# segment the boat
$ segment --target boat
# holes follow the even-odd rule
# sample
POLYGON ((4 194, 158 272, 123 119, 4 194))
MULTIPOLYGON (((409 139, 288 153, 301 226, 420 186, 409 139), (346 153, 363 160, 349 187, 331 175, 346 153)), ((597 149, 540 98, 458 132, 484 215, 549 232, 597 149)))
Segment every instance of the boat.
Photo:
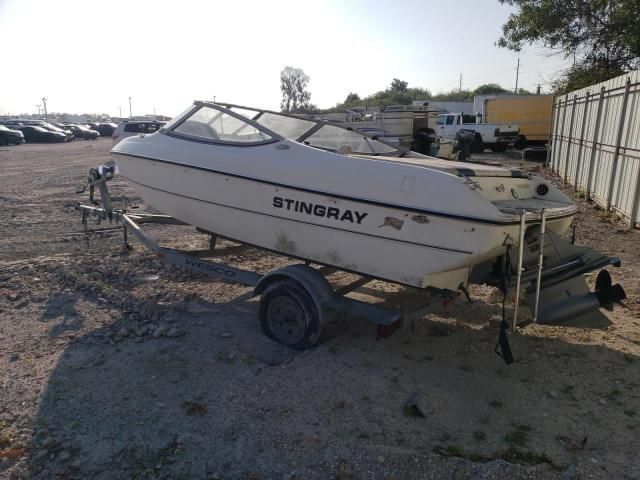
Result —
POLYGON ((503 285, 523 282, 529 294, 542 291, 542 303, 555 305, 543 317, 558 321, 593 309, 593 296, 575 283, 586 272, 612 264, 619 264, 619 260, 562 239, 578 209, 564 193, 546 180, 517 169, 477 163, 446 161, 406 150, 349 128, 305 117, 232 104, 198 101, 154 134, 130 137, 115 145, 111 152, 120 172, 147 204, 188 224, 223 237, 299 259, 413 287, 435 291, 465 291, 470 282, 503 285), (560 283, 572 286, 561 299, 553 291, 562 290, 560 283))

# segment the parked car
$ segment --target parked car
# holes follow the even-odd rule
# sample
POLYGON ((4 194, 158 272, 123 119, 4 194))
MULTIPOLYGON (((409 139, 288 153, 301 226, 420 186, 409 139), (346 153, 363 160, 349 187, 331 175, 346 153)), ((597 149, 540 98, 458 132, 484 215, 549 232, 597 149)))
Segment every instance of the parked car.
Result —
POLYGON ((97 124, 97 128, 93 129, 98 131, 99 132, 101 136, 111 136, 117 128, 117 124, 110 122, 102 122, 97 124))
POLYGON ((18 145, 25 142, 24 135, 22 131, 9 128, 4 125, 0 125, 0 145, 8 145, 13 144, 18 145))
POLYGON ((11 119, 3 122, 5 125, 9 126, 32 125, 36 126, 40 126, 47 123, 43 120, 33 119, 11 119))
POLYGON ((73 131, 68 124, 60 123, 53 123, 52 125, 62 130, 66 130, 72 133, 73 133, 73 131))
POLYGON ((508 146, 513 144, 518 141, 519 135, 519 129, 518 125, 508 124, 476 123, 476 116, 462 113, 448 113, 438 115, 436 131, 437 135, 448 140, 455 140, 457 132, 462 129, 474 131, 475 140, 472 146, 472 152, 477 153, 483 152, 486 148, 490 148, 495 152, 503 152, 507 150, 508 146))
POLYGON ((120 141, 125 138, 141 134, 150 134, 154 133, 167 123, 163 121, 127 121, 118 125, 116 130, 113 132, 112 137, 113 145, 117 144, 120 141))
POLYGON ((41 125, 37 125, 49 131, 63 133, 67 137, 67 141, 73 140, 74 136, 73 132, 71 130, 60 128, 54 125, 49 123, 46 123, 41 125))
POLYGON ((94 128, 92 125, 97 125, 94 123, 85 123, 81 124, 78 124, 83 127, 91 130, 97 132, 95 133, 100 133, 97 131, 97 127, 94 128))
POLYGON ((23 132, 24 137, 27 142, 39 142, 43 143, 54 142, 67 142, 67 136, 63 132, 51 131, 39 126, 27 125, 16 127, 23 132))
POLYGON ((94 140, 100 137, 100 133, 94 130, 88 128, 82 125, 69 124, 65 126, 72 130, 76 138, 81 138, 85 140, 94 140))

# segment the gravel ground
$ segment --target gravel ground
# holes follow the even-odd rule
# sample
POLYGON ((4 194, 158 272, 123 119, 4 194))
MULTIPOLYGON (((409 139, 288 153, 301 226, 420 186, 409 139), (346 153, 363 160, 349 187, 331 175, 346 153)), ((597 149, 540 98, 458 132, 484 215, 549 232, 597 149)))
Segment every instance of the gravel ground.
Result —
MULTIPOLYGON (((578 241, 620 256, 624 266, 611 272, 629 294, 624 307, 605 313, 613 324, 605 331, 528 325, 509 337, 518 361, 508 367, 493 353, 501 310, 500 297, 491 287, 473 287, 474 304, 459 301, 447 306, 435 304, 430 314, 387 339, 376 341, 372 324, 356 321, 335 325, 327 341, 306 352, 294 352, 268 340, 258 329, 256 301, 245 301, 246 287, 204 279, 166 267, 140 245, 130 254, 121 253, 121 234, 103 223, 101 232, 84 235, 74 203, 87 197, 75 194, 90 168, 108 160, 109 139, 58 144, 0 147, 0 478, 17 478, 380 479, 640 478, 640 286, 640 235, 579 198, 578 241)), ((404 308, 424 300, 412 290, 376 281, 354 295, 358 298, 404 308)), ((148 227, 165 245, 203 249, 208 239, 186 227, 148 227)), ((288 263, 285 259, 250 249, 229 258, 230 263, 264 272, 288 263)), ((110 189, 139 201, 123 180, 115 180, 110 189)), ((514 155, 485 155, 481 158, 519 163, 514 155)), ((522 164, 553 180, 558 180, 535 164, 522 164)), ((349 277, 338 273, 333 280, 343 284, 349 277)))

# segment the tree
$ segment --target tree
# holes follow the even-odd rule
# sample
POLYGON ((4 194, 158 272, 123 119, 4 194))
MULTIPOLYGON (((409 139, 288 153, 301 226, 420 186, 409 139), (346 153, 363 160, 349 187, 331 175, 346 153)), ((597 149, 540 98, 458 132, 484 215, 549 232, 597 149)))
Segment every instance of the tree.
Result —
POLYGON ((403 94, 407 92, 408 82, 400 80, 396 78, 394 78, 391 83, 389 90, 394 93, 397 94, 403 94))
POLYGON ((310 100, 311 94, 307 89, 309 82, 309 78, 302 69, 287 66, 280 72, 280 86, 282 94, 281 108, 282 112, 297 113, 307 112, 315 107, 310 104, 310 100))
POLYGON ((440 93, 434 96, 432 100, 441 101, 454 101, 458 102, 463 101, 473 101, 474 92, 469 90, 462 90, 454 89, 447 93, 440 93))
POLYGON ((496 94, 511 93, 510 91, 502 87, 498 84, 494 83, 488 83, 490 84, 485 84, 478 87, 472 92, 476 95, 489 94, 496 94))
POLYGON ((640 2, 636 0, 498 0, 503 4, 516 7, 519 11, 511 14, 502 28, 503 34, 497 42, 498 46, 520 52, 525 44, 538 44, 551 49, 567 58, 571 57, 575 59, 574 67, 565 72, 562 79, 554 83, 555 88, 567 91, 583 86, 583 76, 588 75, 590 83, 597 83, 622 74, 640 66, 640 29, 637 22, 640 17, 640 2))
POLYGON ((339 103, 334 107, 321 112, 326 113, 359 107, 371 106, 384 107, 392 105, 407 105, 416 100, 428 100, 431 96, 431 92, 427 89, 416 87, 408 87, 408 82, 394 78, 389 87, 366 97, 362 99, 357 93, 349 92, 343 103, 339 103))
POLYGON ((361 100, 358 94, 356 93, 350 92, 347 96, 344 102, 344 104, 347 104, 359 102, 361 100))
POLYGON ((613 77, 623 74, 624 72, 614 73, 609 69, 602 69, 595 67, 588 67, 582 64, 576 64, 570 68, 559 78, 551 83, 552 91, 559 93, 564 93, 583 88, 596 84, 613 77))

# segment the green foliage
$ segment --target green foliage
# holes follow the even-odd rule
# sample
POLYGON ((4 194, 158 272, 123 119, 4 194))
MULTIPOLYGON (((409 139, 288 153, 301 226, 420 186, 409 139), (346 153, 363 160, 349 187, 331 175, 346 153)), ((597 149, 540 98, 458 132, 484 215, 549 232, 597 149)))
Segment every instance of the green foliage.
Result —
POLYGON ((433 100, 442 101, 473 101, 474 92, 469 90, 460 90, 454 89, 447 93, 440 93, 432 97, 433 100))
POLYGON ((397 94, 403 94, 407 92, 408 82, 400 80, 396 78, 394 78, 389 89, 393 92, 397 94))
POLYGON ((514 93, 506 89, 497 84, 493 83, 488 83, 490 84, 485 84, 478 87, 472 92, 477 95, 486 94, 493 94, 514 93))
POLYGON ((311 113, 315 108, 310 102, 311 93, 307 90, 309 82, 309 78, 302 69, 287 66, 280 72, 280 87, 282 95, 281 108, 282 112, 295 113, 311 113))
MULTIPOLYGON (((497 84, 490 84, 482 85, 474 90, 453 90, 449 92, 441 93, 434 95, 426 88, 414 87, 409 87, 408 82, 394 78, 388 88, 363 98, 361 98, 357 93, 349 92, 344 101, 329 109, 320 111, 326 113, 336 111, 342 111, 358 107, 374 106, 381 107, 386 107, 392 105, 409 105, 416 101, 424 100, 453 101, 473 101, 474 95, 481 93, 508 93, 510 92, 497 84)), ((520 88, 519 93, 531 93, 520 88)))
POLYGON ((410 88, 407 82, 394 78, 389 87, 384 90, 375 93, 362 99, 357 93, 350 92, 342 103, 339 103, 333 108, 328 109, 324 112, 335 111, 341 111, 355 107, 376 106, 384 107, 392 105, 408 105, 417 100, 425 100, 431 98, 431 93, 428 89, 418 88, 410 88))
POLYGON ((560 94, 569 92, 596 84, 618 76, 624 74, 626 70, 613 67, 592 67, 582 64, 576 64, 566 71, 563 76, 552 83, 552 89, 555 93, 560 94))
POLYGON ((573 56, 577 63, 552 85, 557 93, 563 93, 606 80, 622 74, 640 66, 640 29, 637 22, 640 17, 640 2, 636 0, 498 0, 503 4, 514 6, 518 9, 516 13, 512 13, 502 28, 503 34, 497 42, 497 46, 519 51, 527 44, 538 44, 553 50, 567 58, 573 56))

